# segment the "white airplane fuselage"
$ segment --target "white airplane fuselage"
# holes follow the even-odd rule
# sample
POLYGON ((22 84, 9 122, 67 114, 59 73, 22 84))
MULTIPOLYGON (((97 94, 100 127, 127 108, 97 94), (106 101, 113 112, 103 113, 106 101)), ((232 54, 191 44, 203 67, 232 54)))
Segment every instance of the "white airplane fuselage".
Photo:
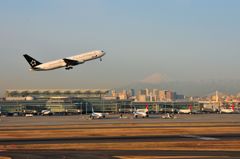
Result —
POLYGON ((232 109, 226 108, 222 108, 221 110, 220 108, 220 113, 234 113, 234 110, 232 109))
POLYGON ((101 57, 105 55, 105 52, 100 50, 96 50, 98 51, 94 51, 81 54, 65 58, 48 62, 41 64, 31 68, 30 70, 35 71, 45 71, 52 70, 65 67, 67 69, 72 69, 72 66, 85 63, 87 61, 88 61, 100 58, 101 61, 101 57), (67 61, 71 61, 69 63, 65 62, 67 61))
POLYGON ((148 112, 148 108, 144 109, 138 109, 134 112, 133 113, 135 118, 139 117, 143 117, 144 118, 149 116, 148 112))
POLYGON ((52 112, 48 110, 42 110, 41 114, 44 115, 48 115, 52 114, 52 112))
POLYGON ((191 113, 191 109, 179 109, 178 111, 179 115, 180 113, 185 114, 190 114, 191 113))
POLYGON ((90 115, 94 118, 98 118, 97 119, 101 118, 105 118, 105 114, 101 113, 96 113, 94 112, 90 115))

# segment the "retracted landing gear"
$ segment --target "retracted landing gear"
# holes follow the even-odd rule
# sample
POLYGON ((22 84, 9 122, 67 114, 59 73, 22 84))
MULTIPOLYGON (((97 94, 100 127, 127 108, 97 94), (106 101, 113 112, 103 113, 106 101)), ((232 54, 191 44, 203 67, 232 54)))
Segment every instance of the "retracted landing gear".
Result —
POLYGON ((73 69, 73 67, 69 66, 71 67, 67 67, 64 69, 68 70, 73 69))

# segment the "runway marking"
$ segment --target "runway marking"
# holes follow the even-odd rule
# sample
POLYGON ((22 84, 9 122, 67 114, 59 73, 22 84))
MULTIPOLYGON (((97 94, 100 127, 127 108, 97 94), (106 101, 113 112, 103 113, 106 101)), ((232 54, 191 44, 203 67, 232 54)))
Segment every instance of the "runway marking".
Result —
POLYGON ((221 139, 210 137, 206 137, 194 135, 181 135, 181 137, 192 138, 194 138, 202 140, 211 141, 216 141, 221 139))
POLYGON ((225 158, 228 156, 113 156, 113 157, 121 159, 163 159, 161 158, 166 159, 179 159, 198 158, 198 159, 201 158, 225 158))

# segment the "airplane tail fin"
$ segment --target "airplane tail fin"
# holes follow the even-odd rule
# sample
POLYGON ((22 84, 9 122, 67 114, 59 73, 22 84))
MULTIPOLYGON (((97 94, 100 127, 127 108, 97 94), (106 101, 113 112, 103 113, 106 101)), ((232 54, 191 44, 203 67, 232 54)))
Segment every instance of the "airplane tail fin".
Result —
POLYGON ((235 109, 235 107, 233 103, 231 107, 232 111, 236 110, 235 109))
POLYGON ((43 63, 41 63, 30 56, 26 54, 23 55, 32 68, 35 68, 33 67, 40 65, 41 64, 43 63))
POLYGON ((146 104, 146 112, 150 111, 149 110, 149 106, 150 105, 146 104))
POLYGON ((92 106, 92 113, 94 113, 94 110, 92 106))

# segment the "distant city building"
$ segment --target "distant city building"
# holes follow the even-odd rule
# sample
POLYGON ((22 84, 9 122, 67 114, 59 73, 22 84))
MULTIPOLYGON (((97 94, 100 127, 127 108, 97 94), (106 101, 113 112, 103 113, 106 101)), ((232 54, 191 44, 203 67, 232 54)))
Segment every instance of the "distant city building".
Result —
POLYGON ((182 100, 186 98, 184 97, 186 96, 177 94, 176 97, 177 100, 182 100))
POLYGON ((137 100, 140 101, 147 101, 151 102, 160 101, 166 102, 167 101, 173 101, 180 100, 184 99, 184 95, 178 95, 176 92, 168 90, 164 90, 154 89, 153 90, 147 89, 143 89, 145 90, 140 90, 138 91, 137 100))
POLYGON ((138 101, 141 102, 146 102, 147 100, 146 96, 147 97, 146 95, 138 95, 137 98, 138 101))
POLYGON ((167 91, 166 93, 166 97, 167 101, 174 101, 175 99, 175 95, 176 93, 171 91, 167 91))
POLYGON ((160 101, 159 94, 160 96, 160 91, 157 89, 153 89, 153 95, 154 101, 160 101))
POLYGON ((127 90, 122 90, 117 92, 116 90, 112 90, 111 92, 111 96, 117 98, 115 99, 125 100, 131 98, 135 99, 135 90, 134 89, 131 89, 127 90))
POLYGON ((117 93, 115 89, 111 91, 112 98, 113 97, 117 97, 117 93))
POLYGON ((142 89, 138 91, 138 95, 147 95, 147 94, 146 90, 142 90, 142 89))
POLYGON ((159 93, 159 97, 160 101, 166 101, 166 90, 160 90, 159 93))
POLYGON ((145 89, 146 93, 146 96, 149 96, 150 94, 150 92, 148 88, 145 89))
POLYGON ((134 89, 130 89, 129 91, 128 89, 128 96, 130 97, 135 96, 135 90, 134 89))

